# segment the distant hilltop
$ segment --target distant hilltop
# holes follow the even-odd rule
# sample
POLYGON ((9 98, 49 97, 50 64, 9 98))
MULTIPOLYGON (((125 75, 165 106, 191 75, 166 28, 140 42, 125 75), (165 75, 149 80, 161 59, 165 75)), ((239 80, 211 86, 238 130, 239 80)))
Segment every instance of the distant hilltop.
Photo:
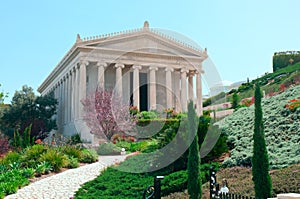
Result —
POLYGON ((286 66, 291 65, 300 62, 300 51, 284 51, 280 52, 275 52, 273 58, 273 72, 275 72, 280 69, 283 68, 288 67, 286 66))

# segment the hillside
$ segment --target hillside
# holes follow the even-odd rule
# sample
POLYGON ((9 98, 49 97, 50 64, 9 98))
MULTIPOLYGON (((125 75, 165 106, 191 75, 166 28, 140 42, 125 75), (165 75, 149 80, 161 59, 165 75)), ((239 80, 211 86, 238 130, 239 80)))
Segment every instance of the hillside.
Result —
MULTIPOLYGON (((284 92, 275 96, 268 98, 262 100, 262 105, 264 117, 264 122, 266 139, 270 162, 271 169, 286 167, 291 164, 300 163, 300 107, 294 111, 289 110, 286 106, 290 100, 300 97, 300 86, 296 86, 291 88, 284 92)), ((248 108, 242 108, 220 121, 216 123, 224 134, 228 135, 228 139, 227 141, 231 151, 230 152, 231 156, 224 161, 222 165, 230 167, 242 165, 243 166, 251 166, 251 161, 253 141, 252 137, 253 135, 254 111, 254 107, 253 105, 248 108)))
MULTIPOLYGON (((243 83, 237 90, 239 97, 240 100, 251 97, 254 95, 254 91, 253 86, 254 84, 259 82, 261 84, 261 88, 265 93, 267 95, 273 95, 282 90, 285 89, 291 85, 300 84, 300 63, 295 63, 297 64, 290 65, 284 68, 280 69, 273 73, 267 73, 263 76, 252 81, 248 83, 243 83)), ((225 94, 224 92, 210 98, 209 98, 203 102, 203 107, 207 106, 211 104, 220 104, 222 103, 231 101, 231 95, 234 91, 235 90, 231 90, 231 91, 225 94)))

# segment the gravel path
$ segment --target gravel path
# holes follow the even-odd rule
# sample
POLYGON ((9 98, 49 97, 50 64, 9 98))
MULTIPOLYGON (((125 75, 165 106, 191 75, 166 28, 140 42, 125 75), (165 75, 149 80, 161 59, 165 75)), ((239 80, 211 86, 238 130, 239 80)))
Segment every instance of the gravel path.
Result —
POLYGON ((98 162, 83 166, 75 169, 71 169, 58 174, 43 179, 33 183, 21 189, 19 189, 17 193, 5 197, 5 199, 68 199, 74 195, 76 191, 80 188, 80 186, 86 182, 90 181, 97 177, 103 169, 114 164, 125 160, 126 156, 100 156, 98 162))

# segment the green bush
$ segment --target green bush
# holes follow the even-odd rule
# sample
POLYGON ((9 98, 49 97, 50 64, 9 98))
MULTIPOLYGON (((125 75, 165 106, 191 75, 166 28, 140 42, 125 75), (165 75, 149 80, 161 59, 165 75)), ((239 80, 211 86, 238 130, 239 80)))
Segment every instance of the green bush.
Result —
POLYGON ((71 145, 74 145, 82 143, 82 141, 80 136, 81 135, 77 133, 77 134, 71 136, 69 141, 67 143, 71 145))
POLYGON ((41 176, 41 175, 50 173, 53 169, 52 170, 52 165, 48 162, 44 161, 40 163, 36 166, 35 170, 36 176, 41 176))
POLYGON ((67 159, 67 163, 66 167, 69 168, 78 168, 79 166, 79 164, 78 159, 71 156, 72 157, 68 157, 67 159))
POLYGON ((118 141, 120 142, 116 142, 115 146, 116 146, 121 149, 122 148, 123 148, 127 151, 130 151, 131 145, 131 143, 126 141, 118 141))
POLYGON ((31 168, 25 168, 21 170, 22 177, 23 176, 26 178, 33 178, 35 174, 35 169, 31 168))
POLYGON ((121 150, 122 149, 117 146, 110 142, 108 143, 106 143, 100 144, 97 150, 97 153, 100 155, 120 155, 121 150))
MULTIPOLYGON (((180 122, 180 118, 164 119, 166 118, 157 118, 153 119, 139 119, 139 120, 136 127, 138 132, 137 138, 141 138, 150 137, 155 138, 160 137, 164 135, 164 131, 172 126, 177 124, 180 122)), ((176 117, 181 117, 179 116, 178 116, 176 117)))
POLYGON ((82 156, 81 156, 79 161, 85 163, 92 163, 97 161, 98 159, 98 155, 96 151, 92 149, 83 149, 82 152, 82 156))
POLYGON ((148 144, 145 148, 141 149, 141 152, 144 153, 150 153, 156 151, 158 148, 158 140, 154 139, 151 139, 153 140, 147 142, 148 144))
POLYGON ((46 161, 44 162, 49 162, 53 168, 53 171, 57 171, 61 169, 62 167, 66 166, 67 161, 67 157, 64 154, 59 151, 55 149, 48 149, 46 153, 45 151, 44 155, 43 153, 39 159, 40 162, 46 161))
POLYGON ((15 152, 10 152, 6 154, 4 158, 1 159, 0 163, 5 165, 8 166, 10 164, 15 163, 13 162, 20 163, 21 159, 21 155, 19 153, 15 152))
POLYGON ((175 172, 169 175, 165 176, 165 177, 162 181, 162 188, 161 186, 163 196, 169 195, 171 193, 184 191, 187 187, 187 181, 188 177, 186 169, 181 171, 175 172))
POLYGON ((22 170, 13 170, 0 174, 0 193, 3 195, 7 195, 11 194, 16 193, 19 187, 21 187, 25 186, 29 184, 29 180, 22 175, 22 170))
POLYGON ((46 146, 37 144, 26 148, 27 149, 24 149, 21 159, 22 163, 22 166, 27 167, 34 167, 39 163, 38 160, 42 154, 46 152, 47 151, 47 147, 46 146))
POLYGON ((148 144, 148 141, 140 141, 138 142, 134 142, 130 143, 130 147, 129 151, 133 152, 140 151, 141 151, 147 148, 148 144))
POLYGON ((74 157, 75 158, 80 159, 80 158, 82 154, 81 150, 73 146, 71 146, 67 145, 67 146, 60 147, 59 150, 66 155, 70 157, 74 157))

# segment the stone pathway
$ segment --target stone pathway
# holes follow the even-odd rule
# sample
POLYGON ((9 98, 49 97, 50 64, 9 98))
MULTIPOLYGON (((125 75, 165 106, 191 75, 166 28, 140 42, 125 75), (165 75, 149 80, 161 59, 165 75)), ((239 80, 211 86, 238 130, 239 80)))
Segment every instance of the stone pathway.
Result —
POLYGON ((75 194, 75 193, 80 187, 84 183, 92 180, 98 176, 103 169, 114 164, 125 160, 126 156, 100 156, 98 162, 83 166, 75 169, 71 169, 55 175, 40 180, 18 190, 17 194, 13 194, 5 197, 5 199, 68 199, 75 194))

